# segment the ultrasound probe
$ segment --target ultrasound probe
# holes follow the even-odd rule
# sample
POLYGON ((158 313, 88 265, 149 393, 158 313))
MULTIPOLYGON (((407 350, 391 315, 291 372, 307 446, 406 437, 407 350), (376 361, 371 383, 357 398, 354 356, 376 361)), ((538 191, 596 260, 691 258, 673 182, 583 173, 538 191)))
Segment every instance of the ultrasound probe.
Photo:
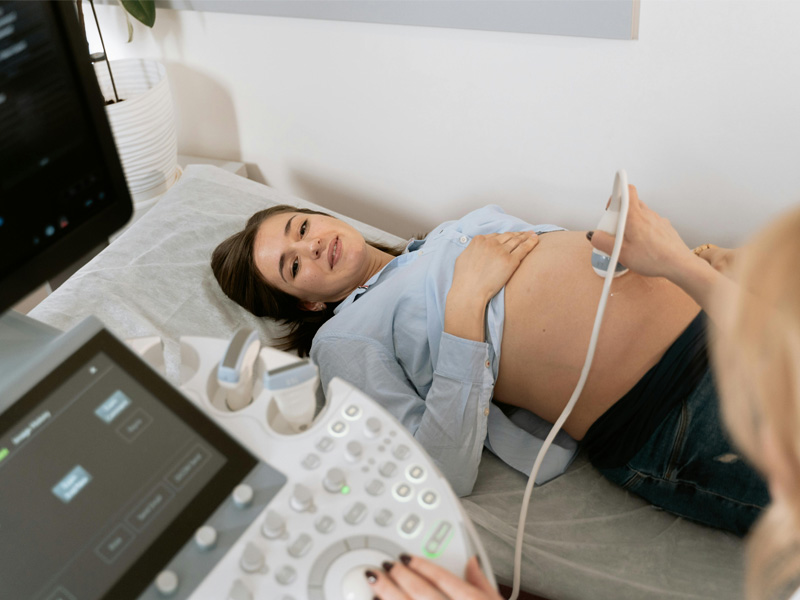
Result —
POLYGON ((517 600, 520 591, 522 542, 530 498, 539 469, 546 453, 556 436, 571 413, 582 392, 591 367, 611 285, 614 278, 626 273, 628 269, 619 264, 618 260, 621 249, 629 207, 629 194, 626 171, 620 169, 615 178, 611 200, 598 225, 597 229, 616 236, 611 256, 593 249, 591 263, 595 271, 605 279, 595 319, 585 362, 578 382, 569 401, 555 423, 538 453, 525 490, 519 519, 515 550, 513 586, 509 600, 517 600))

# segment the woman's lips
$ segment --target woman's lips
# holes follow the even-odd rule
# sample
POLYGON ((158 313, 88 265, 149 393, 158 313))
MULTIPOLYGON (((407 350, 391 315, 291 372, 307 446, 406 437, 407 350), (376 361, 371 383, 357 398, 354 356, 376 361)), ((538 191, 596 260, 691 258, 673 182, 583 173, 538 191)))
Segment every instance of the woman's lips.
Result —
POLYGON ((328 258, 331 269, 332 269, 339 259, 341 254, 341 249, 340 242, 337 236, 329 246, 328 258))

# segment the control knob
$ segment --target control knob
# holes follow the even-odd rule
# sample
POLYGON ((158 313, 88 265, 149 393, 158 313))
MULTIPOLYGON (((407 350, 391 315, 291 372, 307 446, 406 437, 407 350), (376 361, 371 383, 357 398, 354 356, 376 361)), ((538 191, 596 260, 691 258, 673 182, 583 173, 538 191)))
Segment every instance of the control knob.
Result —
POLYGON ((310 510, 313 506, 313 496, 311 490, 303 484, 297 484, 294 489, 294 491, 290 500, 290 505, 296 512, 302 512, 310 510))
POLYGON ((332 468, 327 472, 323 481, 323 487, 328 491, 332 493, 339 493, 344 486, 346 481, 344 472, 338 468, 332 468))

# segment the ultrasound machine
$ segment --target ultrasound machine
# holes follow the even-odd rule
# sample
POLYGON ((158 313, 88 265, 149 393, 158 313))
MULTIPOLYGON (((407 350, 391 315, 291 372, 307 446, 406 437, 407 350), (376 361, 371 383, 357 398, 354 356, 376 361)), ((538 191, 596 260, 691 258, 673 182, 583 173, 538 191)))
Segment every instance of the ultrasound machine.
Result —
POLYGON ((132 206, 73 2, 0 1, 0 502, 0 597, 4 600, 190 599, 253 600, 372 600, 363 573, 404 552, 422 555, 462 576, 468 558, 476 553, 492 582, 490 565, 473 527, 443 476, 411 435, 378 404, 337 378, 317 401, 315 367, 293 356, 260 346, 246 331, 228 340, 188 338, 182 342, 198 375, 177 389, 140 356, 160 347, 157 339, 132 345, 117 338, 92 316, 65 333, 10 310, 15 303, 90 251, 130 220, 132 206), (303 405, 303 393, 315 397, 310 413, 296 412, 281 427, 278 413, 303 405), (246 366, 252 387, 229 394, 246 366))

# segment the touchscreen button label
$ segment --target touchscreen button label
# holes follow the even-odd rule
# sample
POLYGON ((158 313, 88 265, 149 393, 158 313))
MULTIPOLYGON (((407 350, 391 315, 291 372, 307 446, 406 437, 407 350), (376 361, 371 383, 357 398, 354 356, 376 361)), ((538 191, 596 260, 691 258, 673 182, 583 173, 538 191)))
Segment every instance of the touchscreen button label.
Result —
POLYGON ((169 476, 169 481, 175 488, 180 489, 187 483, 209 458, 208 452, 202 447, 197 444, 192 450, 173 471, 169 476))
POLYGON ((144 498, 129 516, 127 520, 137 531, 142 531, 175 495, 162 483, 157 486, 153 491, 144 498))
POLYGON ((121 437, 127 441, 132 442, 153 422, 153 418, 139 407, 117 430, 121 437))
POLYGON ((113 563, 134 538, 134 534, 123 524, 118 524, 109 536, 105 538, 95 550, 96 554, 108 564, 113 563))
POLYGON ((52 489, 53 494, 57 496, 63 503, 69 503, 92 479, 91 475, 81 466, 77 465, 55 486, 52 489))
POLYGON ((118 390, 107 399, 95 410, 95 414, 103 421, 110 424, 125 408, 131 404, 131 400, 120 390, 118 390))

